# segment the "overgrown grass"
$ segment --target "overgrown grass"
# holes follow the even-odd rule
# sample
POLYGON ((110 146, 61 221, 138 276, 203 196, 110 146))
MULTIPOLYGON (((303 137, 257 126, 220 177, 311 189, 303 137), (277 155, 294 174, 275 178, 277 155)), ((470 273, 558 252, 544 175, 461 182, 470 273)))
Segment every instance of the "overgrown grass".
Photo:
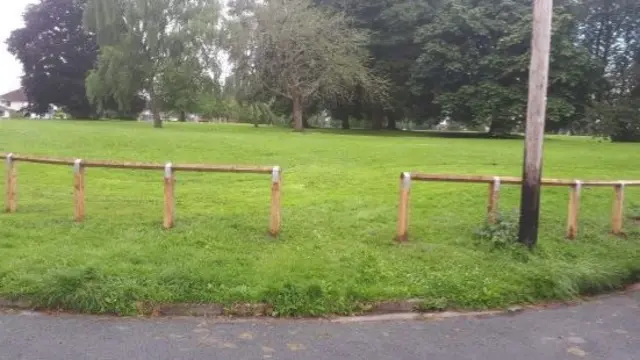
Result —
MULTIPOLYGON (((0 151, 64 157, 162 162, 279 165, 284 168, 283 233, 276 241, 266 236, 270 191, 269 176, 178 173, 176 229, 162 231, 162 172, 89 169, 87 173, 87 221, 80 225, 72 223, 72 169, 19 163, 19 213, 0 216, 0 297, 26 297, 42 305, 87 312, 135 314, 137 301, 165 302, 270 302, 279 315, 313 315, 359 311, 359 304, 387 299, 421 298, 425 309, 501 307, 516 303, 572 298, 581 293, 608 290, 638 278, 640 267, 640 233, 637 222, 626 222, 627 240, 608 236, 613 190, 584 188, 578 241, 570 242, 564 239, 568 189, 550 188, 543 190, 541 236, 538 249, 532 254, 508 247, 499 250, 473 236, 485 219, 487 186, 444 183, 415 183, 412 191, 410 241, 407 245, 393 244, 397 208, 398 176, 401 171, 516 176, 521 172, 522 140, 461 139, 411 135, 337 132, 315 131, 299 134, 283 129, 228 125, 170 124, 158 131, 146 124, 123 122, 0 121, 0 151)), ((602 143, 583 138, 548 137, 545 153, 545 177, 590 179, 640 179, 640 149, 639 145, 602 143)), ((510 214, 518 205, 519 188, 504 186, 501 198, 502 212, 510 214)), ((627 189, 628 205, 640 201, 640 190, 627 189)))

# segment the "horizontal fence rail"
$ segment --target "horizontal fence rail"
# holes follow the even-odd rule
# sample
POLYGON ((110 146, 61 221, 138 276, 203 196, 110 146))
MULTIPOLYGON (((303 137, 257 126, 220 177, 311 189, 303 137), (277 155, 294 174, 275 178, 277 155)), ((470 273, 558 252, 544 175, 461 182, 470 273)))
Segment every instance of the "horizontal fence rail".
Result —
POLYGON ((72 166, 74 177, 74 220, 79 223, 85 220, 85 199, 84 195, 85 185, 85 168, 101 168, 147 170, 164 170, 164 214, 163 225, 166 230, 174 227, 175 209, 175 194, 174 190, 176 179, 175 175, 176 171, 191 172, 246 173, 253 174, 270 174, 272 179, 269 233, 275 237, 279 234, 281 226, 281 194, 282 172, 281 168, 277 166, 273 167, 260 166, 232 165, 188 164, 126 162, 110 161, 96 161, 80 159, 63 159, 0 153, 0 159, 6 160, 6 198, 5 211, 9 213, 17 212, 17 172, 16 163, 20 162, 51 165, 72 166))
MULTIPOLYGON (((272 173, 273 167, 255 166, 219 165, 195 164, 177 164, 172 166, 175 171, 206 172, 219 172, 242 173, 268 174, 272 173)), ((164 170, 167 164, 132 162, 102 161, 95 161, 83 160, 82 164, 86 169, 91 167, 98 168, 130 169, 147 170, 164 170)), ((6 159, 11 155, 11 160, 30 163, 73 166, 77 159, 61 159, 30 156, 24 156, 8 154, 0 154, 0 159, 6 159)))
MULTIPOLYGON (((450 175, 434 174, 410 173, 411 180, 422 181, 451 182, 472 183, 493 183, 497 177, 502 184, 511 184, 513 185, 522 184, 522 179, 517 177, 501 177, 487 176, 465 175, 450 175)), ((640 186, 640 180, 619 181, 601 180, 590 180, 586 181, 581 181, 582 185, 587 186, 600 186, 604 187, 609 186, 616 186, 622 183, 628 186, 640 186)), ((549 186, 571 186, 575 184, 577 180, 555 179, 542 179, 541 181, 542 185, 549 186)))
MULTIPOLYGON (((401 242, 408 241, 409 213, 409 200, 412 181, 450 182, 467 183, 481 183, 488 184, 489 192, 487 210, 487 222, 494 225, 498 220, 498 216, 500 188, 502 184, 515 185, 522 184, 522 178, 514 177, 483 176, 473 175, 456 175, 413 173, 405 172, 400 175, 400 194, 396 240, 401 242)), ((612 187, 614 191, 612 218, 612 233, 616 235, 623 235, 624 207, 624 189, 628 186, 640 186, 640 180, 624 180, 620 181, 602 180, 588 180, 542 179, 540 183, 544 186, 564 186, 569 187, 569 195, 567 229, 566 235, 568 239, 576 239, 578 231, 578 221, 581 191, 582 187, 612 187)))

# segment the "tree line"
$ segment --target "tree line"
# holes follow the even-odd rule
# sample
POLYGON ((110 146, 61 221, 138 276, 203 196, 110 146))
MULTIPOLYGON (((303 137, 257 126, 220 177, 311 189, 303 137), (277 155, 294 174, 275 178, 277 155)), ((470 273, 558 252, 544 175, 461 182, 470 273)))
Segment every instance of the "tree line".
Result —
MULTIPOLYGON (((523 130, 526 111, 532 16, 531 0, 230 0, 226 5, 216 0, 43 0, 25 10, 25 27, 14 31, 7 42, 9 50, 24 64, 23 85, 34 112, 44 112, 50 103, 59 106, 74 118, 133 118, 146 106, 153 115, 155 126, 162 127, 161 112, 176 113, 183 120, 188 113, 259 123, 283 122, 302 132, 312 115, 325 114, 346 130, 356 123, 375 129, 393 129, 408 123, 429 128, 438 125, 484 131, 496 136, 523 130), (230 68, 230 75, 222 80, 223 66, 230 68)), ((548 103, 547 132, 608 136, 615 141, 640 141, 640 2, 633 0, 559 0, 555 3, 548 103)))

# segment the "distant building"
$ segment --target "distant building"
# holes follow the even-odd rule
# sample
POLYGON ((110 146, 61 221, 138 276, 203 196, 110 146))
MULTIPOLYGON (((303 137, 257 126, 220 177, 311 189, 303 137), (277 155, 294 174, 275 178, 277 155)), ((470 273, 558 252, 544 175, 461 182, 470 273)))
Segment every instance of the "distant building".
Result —
POLYGON ((2 103, 0 103, 0 118, 8 118, 12 116, 15 113, 11 108, 7 106, 2 103))
POLYGON ((2 95, 0 95, 0 110, 2 117, 7 118, 16 114, 25 112, 28 106, 28 100, 26 95, 22 89, 18 89, 2 95))
POLYGON ((4 118, 8 118, 19 114, 23 116, 27 115, 29 117, 33 119, 37 119, 41 118, 46 119, 51 119, 56 109, 56 106, 50 106, 50 110, 48 113, 40 115, 36 114, 31 114, 28 110, 29 102, 26 94, 22 88, 0 95, 0 117, 4 118))

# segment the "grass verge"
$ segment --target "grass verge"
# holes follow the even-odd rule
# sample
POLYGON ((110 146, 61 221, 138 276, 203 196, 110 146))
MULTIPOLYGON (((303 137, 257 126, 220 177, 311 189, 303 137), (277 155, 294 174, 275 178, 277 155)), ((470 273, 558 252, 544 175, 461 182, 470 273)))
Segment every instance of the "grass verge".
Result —
MULTIPOLYGON (((275 241, 266 235, 269 206, 269 180, 267 176, 178 173, 176 229, 162 231, 162 172, 89 169, 86 176, 87 220, 82 224, 72 224, 72 169, 19 163, 19 213, 0 215, 0 297, 29 299, 40 306, 95 313, 136 314, 136 303, 270 303, 276 315, 348 314, 366 308, 366 304, 389 299, 422 299, 424 309, 460 308, 485 309, 539 301, 570 299, 580 294, 612 290, 637 279, 640 272, 640 223, 628 220, 626 240, 608 236, 612 189, 583 189, 578 240, 570 243, 564 237, 568 189, 547 188, 543 193, 540 244, 533 254, 510 246, 497 250, 491 241, 479 242, 474 234, 484 221, 487 192, 486 186, 444 183, 414 183, 411 201, 410 243, 401 246, 393 243, 397 207, 398 175, 401 171, 516 176, 520 173, 522 139, 504 140, 411 136, 321 131, 298 134, 283 129, 201 124, 169 124, 162 130, 151 129, 148 124, 121 122, 42 122, 24 121, 0 121, 0 151, 63 157, 161 162, 275 165, 284 167, 282 235, 275 241)), ((602 143, 583 138, 549 137, 545 150, 545 177, 592 179, 640 179, 639 145, 602 143)), ((517 207, 519 188, 505 186, 501 195, 501 210, 507 214, 517 207)), ((640 198, 639 189, 627 189, 628 209, 637 208, 640 198)))

